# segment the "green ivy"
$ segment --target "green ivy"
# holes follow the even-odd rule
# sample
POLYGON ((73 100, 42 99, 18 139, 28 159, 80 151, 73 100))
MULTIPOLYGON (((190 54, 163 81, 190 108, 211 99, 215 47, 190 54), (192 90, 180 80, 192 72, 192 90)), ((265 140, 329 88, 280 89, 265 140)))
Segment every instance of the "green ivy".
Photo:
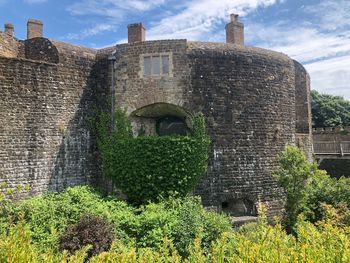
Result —
POLYGON ((165 197, 176 194, 180 196, 184 196, 192 190, 197 183, 200 177, 206 172, 208 156, 208 148, 210 141, 205 130, 205 122, 203 114, 196 114, 192 120, 193 126, 192 131, 190 136, 142 136, 135 138, 132 135, 130 122, 127 117, 125 111, 118 109, 115 115, 116 122, 115 127, 115 131, 109 131, 105 116, 100 117, 99 140, 99 148, 101 155, 103 172, 105 176, 111 177, 114 181, 116 185, 128 198, 132 202, 139 204, 151 201, 156 201, 161 197, 165 197))

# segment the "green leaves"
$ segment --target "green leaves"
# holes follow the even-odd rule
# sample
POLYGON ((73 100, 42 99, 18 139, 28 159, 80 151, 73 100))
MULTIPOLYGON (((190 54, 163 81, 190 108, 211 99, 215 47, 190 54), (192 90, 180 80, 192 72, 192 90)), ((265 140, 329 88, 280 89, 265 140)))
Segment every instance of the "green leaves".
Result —
MULTIPOLYGON (((209 139, 205 131, 205 123, 203 114, 196 114, 193 118, 193 125, 192 136, 143 136, 135 138, 131 137, 131 126, 125 111, 118 110, 116 114, 116 131, 113 131, 110 136, 100 136, 99 148, 101 153, 103 173, 107 176, 113 179, 117 187, 121 189, 131 202, 139 204, 158 200, 160 196, 165 197, 169 196, 173 192, 177 192, 180 196, 184 196, 192 190, 202 175, 206 172, 207 166, 209 139)), ((107 129, 100 129, 104 131, 107 129)))
POLYGON ((321 94, 314 90, 311 92, 312 98, 312 111, 313 123, 314 127, 323 127, 350 126, 350 101, 345 100, 343 97, 324 94, 321 94))
POLYGON ((287 231, 292 231, 293 228, 297 220, 297 216, 301 211, 303 207, 306 200, 306 186, 309 180, 317 170, 316 164, 309 163, 304 154, 300 149, 295 146, 288 145, 282 153, 279 160, 281 166, 279 170, 275 172, 274 176, 279 184, 281 186, 285 189, 287 197, 285 209, 286 209, 286 213, 284 221, 287 231))

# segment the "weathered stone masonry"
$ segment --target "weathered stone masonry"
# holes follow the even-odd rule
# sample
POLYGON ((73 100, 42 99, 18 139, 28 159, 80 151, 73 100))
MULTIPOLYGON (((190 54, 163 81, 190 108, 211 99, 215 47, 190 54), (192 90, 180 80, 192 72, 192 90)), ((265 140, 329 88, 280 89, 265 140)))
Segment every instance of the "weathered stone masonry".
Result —
POLYGON ((107 69, 106 56, 101 63, 96 60, 97 51, 90 49, 77 47, 43 38, 33 38, 22 43, 25 47, 24 57, 8 58, 0 56, 0 120, 1 124, 0 135, 0 182, 6 181, 11 185, 28 183, 32 186, 31 193, 40 193, 50 190, 58 190, 70 185, 86 183, 94 181, 97 175, 96 148, 89 126, 89 120, 94 114, 93 110, 102 98, 107 89, 105 82, 107 69), (101 92, 99 92, 100 85, 104 85, 101 92), (99 67, 103 68, 102 74, 99 67))
POLYGON ((112 94, 112 107, 125 107, 132 120, 135 135, 142 125, 148 134, 155 134, 157 121, 162 117, 173 116, 183 119, 190 128, 190 113, 201 111, 205 114, 212 142, 209 153, 209 169, 193 193, 200 194, 205 205, 234 214, 245 209, 246 215, 254 214, 256 206, 262 203, 267 205, 270 216, 277 214, 282 208, 283 192, 275 183, 271 173, 277 168, 277 156, 288 143, 299 144, 311 158, 311 133, 309 83, 308 74, 302 66, 285 55, 275 52, 243 45, 243 25, 234 20, 227 28, 230 43, 210 43, 175 40, 145 41, 143 24, 133 24, 129 43, 101 50, 82 48, 43 38, 36 38, 15 42, 11 49, 0 48, 0 109, 0 121, 4 124, 0 132, 0 180, 12 183, 30 183, 35 193, 82 183, 94 183, 99 178, 97 160, 96 143, 91 133, 88 120, 94 113, 95 106, 105 107, 108 94, 112 94), (166 74, 146 75, 145 60, 153 56, 166 56, 169 64, 166 74))

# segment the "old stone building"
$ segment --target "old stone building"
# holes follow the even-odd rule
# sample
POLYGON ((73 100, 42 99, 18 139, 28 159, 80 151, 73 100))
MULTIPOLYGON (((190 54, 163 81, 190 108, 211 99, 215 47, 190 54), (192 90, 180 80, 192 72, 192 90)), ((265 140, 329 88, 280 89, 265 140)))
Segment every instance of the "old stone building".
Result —
POLYGON ((244 27, 233 14, 226 30, 227 43, 194 42, 183 39, 171 40, 146 41, 145 29, 142 23, 128 25, 128 43, 98 50, 71 45, 43 37, 42 22, 35 20, 28 20, 28 40, 18 40, 13 35, 14 27, 6 23, 4 32, 0 32, 0 138, 0 180, 11 184, 28 183, 32 185, 32 193, 39 193, 81 183, 97 183, 100 176, 98 172, 96 144, 90 130, 89 120, 94 114, 94 108, 109 104, 112 112, 116 107, 125 108, 131 117, 135 134, 142 128, 149 134, 186 134, 191 125, 189 116, 194 112, 204 112, 211 139, 209 169, 196 188, 195 193, 201 195, 204 205, 228 212, 233 215, 255 215, 258 203, 266 203, 270 215, 276 214, 282 208, 283 193, 272 178, 272 173, 277 167, 277 156, 288 142, 302 146, 311 159, 311 146, 309 76, 301 65, 284 54, 264 49, 244 46, 244 27), (111 96, 113 101, 105 103, 111 96))

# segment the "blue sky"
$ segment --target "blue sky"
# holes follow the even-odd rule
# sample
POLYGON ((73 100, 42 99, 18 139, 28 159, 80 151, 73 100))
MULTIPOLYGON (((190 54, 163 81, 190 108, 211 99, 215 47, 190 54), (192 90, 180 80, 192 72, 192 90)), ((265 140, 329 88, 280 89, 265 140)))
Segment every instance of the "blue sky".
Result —
POLYGON ((190 40, 213 41, 223 42, 225 37, 224 26, 228 22, 230 13, 239 13, 241 21, 245 24, 245 31, 246 45, 268 48, 285 53, 302 63, 310 73, 312 88, 325 93, 344 96, 350 100, 350 0, 188 0, 71 0, 0 0, 0 25, 9 22, 15 24, 15 36, 23 40, 26 36, 26 22, 28 18, 41 19, 44 23, 44 33, 46 37, 85 46, 97 48, 109 46, 126 41, 127 33, 127 24, 137 22, 143 22, 147 28, 146 39, 185 38, 190 40))

